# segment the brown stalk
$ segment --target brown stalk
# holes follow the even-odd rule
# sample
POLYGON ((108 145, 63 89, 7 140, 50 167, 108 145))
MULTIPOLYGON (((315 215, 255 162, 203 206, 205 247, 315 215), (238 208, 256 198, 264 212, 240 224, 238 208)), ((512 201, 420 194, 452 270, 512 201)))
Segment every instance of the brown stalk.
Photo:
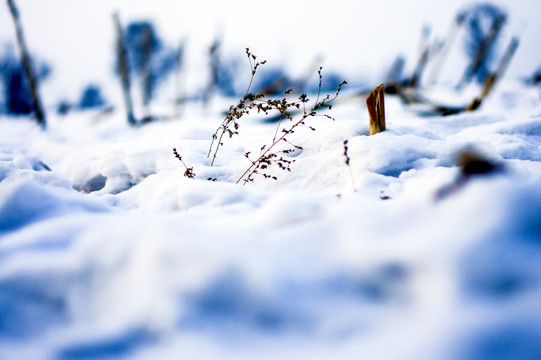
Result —
POLYGON ((374 135, 385 130, 386 130, 385 112, 384 103, 384 87, 382 83, 374 90, 370 93, 366 101, 368 111, 369 115, 369 119, 370 135, 374 135))

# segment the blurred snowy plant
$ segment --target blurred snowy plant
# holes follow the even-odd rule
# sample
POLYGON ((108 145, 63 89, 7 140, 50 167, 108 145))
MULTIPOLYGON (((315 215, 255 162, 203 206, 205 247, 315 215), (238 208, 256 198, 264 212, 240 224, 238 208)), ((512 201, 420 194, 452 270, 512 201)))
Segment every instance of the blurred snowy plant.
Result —
MULTIPOLYGON (((24 71, 21 63, 15 55, 11 46, 6 46, 0 58, 0 69, 1 67, 0 77, 2 85, 2 92, 0 96, 0 112, 15 115, 26 115, 33 112, 33 101, 29 86, 25 77, 24 71)), ((52 70, 48 64, 32 59, 32 63, 36 64, 36 74, 39 80, 45 80, 52 70)))
POLYGON ((458 176, 454 182, 440 189, 436 195, 436 200, 441 200, 463 188, 466 183, 473 178, 484 176, 489 176, 501 173, 505 171, 505 167, 500 163, 488 157, 472 148, 466 148, 459 153, 457 157, 457 164, 460 170, 458 176))
POLYGON ((164 46, 153 25, 150 21, 144 20, 130 23, 125 30, 125 46, 127 50, 129 63, 129 67, 139 78, 141 84, 143 103, 146 106, 154 96, 159 82, 172 72, 175 68, 177 60, 177 52, 173 49, 164 46))
POLYGON ((100 86, 94 84, 90 84, 83 90, 78 106, 81 109, 88 109, 105 106, 106 102, 102 94, 100 86))
POLYGON ((285 70, 281 67, 266 67, 265 72, 260 75, 257 80, 254 84, 255 91, 269 95, 279 95, 283 93, 292 83, 293 85, 293 80, 288 76, 285 70))
POLYGON ((474 5, 461 14, 465 20, 464 24, 466 31, 466 36, 464 49, 471 62, 464 75, 461 81, 461 85, 464 85, 474 78, 480 83, 484 82, 485 78, 490 72, 490 66, 495 56, 497 44, 501 30, 506 21, 507 16, 505 11, 496 6, 488 3, 474 5))

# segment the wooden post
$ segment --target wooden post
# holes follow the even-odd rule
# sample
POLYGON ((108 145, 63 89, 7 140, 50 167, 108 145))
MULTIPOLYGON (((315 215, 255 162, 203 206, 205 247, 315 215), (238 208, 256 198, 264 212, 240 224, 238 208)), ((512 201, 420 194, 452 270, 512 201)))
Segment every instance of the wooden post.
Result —
POLYGON ((368 111, 369 115, 370 136, 386 130, 385 112, 384 103, 384 87, 382 83, 373 91, 369 95, 366 101, 368 111))
POLYGON ((117 48, 118 64, 120 76, 124 98, 127 114, 127 120, 130 125, 135 125, 136 122, 133 110, 133 106, 130 89, 131 87, 129 75, 129 66, 127 56, 127 51, 125 46, 123 33, 118 13, 114 13, 113 18, 114 24, 117 36, 117 48))
POLYGON ((19 12, 15 5, 14 0, 8 0, 8 5, 15 24, 16 34, 21 55, 21 61, 32 98, 34 111, 38 123, 42 128, 46 128, 46 117, 43 108, 40 96, 39 97, 37 78, 34 71, 24 37, 22 25, 20 21, 19 12))

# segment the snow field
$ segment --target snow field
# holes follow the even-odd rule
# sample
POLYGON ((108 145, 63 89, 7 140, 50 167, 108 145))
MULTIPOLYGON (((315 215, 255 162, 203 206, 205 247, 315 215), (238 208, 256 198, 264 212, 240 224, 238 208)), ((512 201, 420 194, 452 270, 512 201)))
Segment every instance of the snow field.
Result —
POLYGON ((277 171, 278 181, 258 179, 251 185, 233 184, 249 164, 243 154, 271 141, 276 127, 252 117, 241 123, 239 136, 225 140, 214 167, 207 156, 211 136, 224 114, 189 107, 182 118, 129 129, 119 113, 105 118, 89 112, 53 118, 45 132, 26 119, 0 118, 0 358, 86 359, 90 358, 277 359, 313 358, 372 359, 534 359, 541 356, 540 342, 541 314, 538 309, 541 298, 541 164, 541 106, 538 91, 507 83, 478 112, 446 117, 421 117, 389 96, 387 103, 388 131, 369 137, 367 116, 361 100, 336 106, 331 113, 337 121, 317 117, 309 122, 317 130, 299 129, 288 140, 304 148, 291 154, 292 173, 277 171), (470 148, 503 167, 503 171, 473 177, 441 199, 438 193, 458 180, 457 154, 470 148), (183 178, 184 168, 172 154, 173 146, 198 176, 194 179, 183 178), (348 139, 350 168, 345 165, 343 141, 348 139))

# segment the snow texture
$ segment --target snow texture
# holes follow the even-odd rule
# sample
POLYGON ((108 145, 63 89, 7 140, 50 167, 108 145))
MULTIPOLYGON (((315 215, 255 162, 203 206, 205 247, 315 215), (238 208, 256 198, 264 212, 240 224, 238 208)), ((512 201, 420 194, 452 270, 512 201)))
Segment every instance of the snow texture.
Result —
POLYGON ((277 171, 278 181, 259 179, 245 186, 233 184, 250 162, 242 156, 272 139, 276 125, 253 117, 241 123, 240 135, 226 141, 213 167, 207 155, 211 135, 222 119, 222 112, 201 112, 197 104, 187 108, 183 117, 130 129, 120 114, 100 117, 90 111, 64 117, 51 117, 46 132, 24 119, 0 118, 0 358, 5 359, 157 359, 360 359, 537 359, 541 358, 541 106, 538 90, 513 83, 503 84, 478 112, 442 117, 420 117, 393 97, 387 99, 388 131, 369 137, 366 109, 358 103, 344 103, 332 109, 336 122, 322 117, 310 121, 317 130, 300 129, 289 139, 304 148, 289 155, 294 161, 291 172, 277 171), (498 171, 465 177, 457 163, 458 154, 471 151, 497 166, 498 171), (195 179, 183 178, 184 168, 171 154, 174 146, 197 175, 195 179), (347 138, 350 167, 345 164, 343 143, 347 138))
MULTIPOLYGON (((469 4, 469 0, 356 2, 347 0, 302 2, 276 0, 269 4, 243 0, 198 2, 97 0, 91 2, 18 0, 27 41, 34 56, 52 64, 51 79, 39 85, 49 119, 44 131, 29 118, 0 115, 0 359, 90 359, 275 360, 322 359, 421 360, 541 360, 541 93, 539 85, 525 85, 539 62, 539 0, 495 0, 509 15, 508 25, 500 36, 499 57, 512 35, 520 37, 521 45, 506 75, 478 110, 445 117, 419 115, 426 105, 405 105, 395 96, 385 96, 387 131, 369 137, 368 113, 360 90, 374 89, 397 54, 407 59, 404 77, 412 73, 419 55, 419 32, 424 24, 433 25, 433 39, 443 39, 456 11, 469 4), (203 110, 200 99, 209 79, 209 45, 220 39, 224 69, 240 70, 229 85, 243 94, 250 75, 243 52, 247 45, 268 62, 268 79, 278 74, 299 79, 314 59, 324 64, 324 79, 349 80, 330 112, 335 121, 322 117, 308 118, 308 127, 297 127, 287 140, 302 147, 283 156, 292 161, 291 172, 269 169, 277 181, 255 176, 253 184, 234 184, 250 164, 243 154, 257 154, 284 125, 262 120, 261 114, 240 119, 239 135, 225 140, 212 167, 208 153, 212 135, 236 99, 217 94, 203 110), (134 21, 153 21, 167 49, 176 48, 184 35, 186 72, 163 81, 148 109, 142 109, 137 80, 133 83, 135 112, 168 117, 133 128, 126 123, 118 80, 114 74, 114 38, 111 14, 118 11, 124 26, 134 21), (170 117, 178 90, 188 97, 180 113, 170 117), (197 176, 193 180, 183 176, 186 170, 173 154, 174 147, 197 176), (90 89, 90 105, 82 112, 85 90, 90 89), (59 104, 63 104, 66 114, 54 114, 59 104), (349 167, 343 154, 347 139, 349 167)), ((450 106, 464 105, 481 91, 473 84, 459 92, 447 85, 460 77, 466 64, 459 35, 435 87, 424 77, 425 97, 450 106)), ((0 40, 10 48, 16 38, 6 5, 0 13, 0 40)), ((317 89, 317 76, 314 70, 307 89, 317 89)))

